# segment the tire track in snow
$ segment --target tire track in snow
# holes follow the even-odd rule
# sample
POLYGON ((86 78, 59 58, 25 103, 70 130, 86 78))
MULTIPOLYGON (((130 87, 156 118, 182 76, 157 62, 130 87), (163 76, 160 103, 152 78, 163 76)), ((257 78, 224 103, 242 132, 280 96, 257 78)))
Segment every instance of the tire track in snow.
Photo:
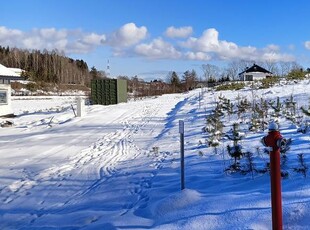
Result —
MULTIPOLYGON (((37 182, 32 188, 23 187, 10 197, 12 202, 34 188, 39 187, 52 191, 44 196, 40 203, 41 208, 38 212, 37 217, 34 217, 32 223, 42 216, 49 214, 54 214, 74 211, 75 207, 79 208, 78 199, 86 199, 91 194, 95 193, 111 179, 116 179, 115 174, 126 176, 131 182, 135 183, 135 188, 129 191, 132 195, 137 197, 137 202, 133 202, 131 207, 137 209, 146 207, 149 199, 148 191, 152 186, 152 180, 160 169, 164 160, 160 157, 150 159, 149 166, 152 170, 149 175, 137 179, 129 172, 120 168, 119 165, 122 161, 132 160, 144 154, 133 140, 133 136, 140 132, 142 128, 149 124, 158 112, 162 105, 160 102, 155 105, 145 105, 139 113, 133 113, 118 117, 123 126, 123 129, 106 134, 89 147, 81 151, 67 162, 61 165, 51 167, 34 176, 30 176, 27 180, 37 182), (79 179, 80 174, 85 176, 76 186, 78 189, 67 192, 68 196, 55 199, 59 203, 52 205, 50 195, 54 196, 60 196, 55 191, 55 187, 70 185, 70 180, 79 179), (49 182, 48 186, 43 182, 49 182), (92 173, 96 170, 96 174, 92 173)), ((153 123, 150 128, 157 126, 159 124, 153 123)), ((161 153, 167 157, 169 152, 161 153)))
MULTIPOLYGON (((76 205, 76 200, 94 193, 104 184, 116 174, 123 174, 118 166, 119 162, 134 159, 143 154, 132 138, 132 135, 138 132, 143 127, 148 124, 158 111, 160 106, 154 107, 149 106, 144 108, 142 114, 140 114, 140 119, 135 119, 134 121, 127 119, 123 121, 123 130, 118 130, 113 133, 109 133, 99 140, 89 148, 82 151, 70 161, 72 162, 66 165, 71 169, 63 171, 61 169, 55 174, 62 175, 73 170, 79 174, 88 173, 89 167, 93 168, 97 168, 97 179, 93 180, 92 176, 88 177, 88 181, 80 185, 81 188, 87 188, 70 195, 70 199, 65 200, 60 208, 58 203, 57 205, 57 209, 51 213, 58 213, 64 211, 68 205, 72 206, 76 205), (92 180, 91 184, 88 183, 92 180)), ((54 207, 41 208, 41 213, 51 214, 50 209, 54 209, 54 207)), ((43 199, 42 204, 45 203, 43 199)), ((74 176, 73 174, 68 176, 74 176)))
MULTIPOLYGON (((1 200, 6 204, 7 204, 22 196, 30 194, 29 190, 41 183, 53 179, 57 179, 68 172, 81 168, 88 163, 95 159, 102 160, 97 158, 113 149, 115 143, 114 139, 119 139, 120 131, 116 131, 115 133, 110 133, 103 137, 99 142, 94 144, 90 149, 88 148, 81 151, 79 155, 80 157, 75 157, 69 160, 69 163, 66 163, 60 166, 54 166, 47 169, 37 174, 31 176, 31 175, 24 174, 23 179, 17 180, 5 187, 1 189, 0 194, 5 194, 5 197, 1 200), (96 146, 99 145, 99 148, 96 146)), ((64 148, 64 145, 60 145, 48 150, 44 155, 52 155, 56 154, 64 148)), ((44 157, 38 159, 33 163, 39 163, 44 157)), ((76 140, 71 140, 67 145, 71 143, 71 142, 75 144, 76 140)), ((112 160, 108 158, 108 162, 112 160)), ((83 136, 78 139, 84 138, 83 136)))
MULTIPOLYGON (((108 152, 107 157, 100 159, 100 163, 99 170, 99 178, 94 181, 87 189, 82 192, 74 195, 78 197, 86 195, 94 191, 112 177, 116 173, 121 170, 116 168, 116 167, 120 161, 131 160, 137 158, 142 153, 139 148, 134 142, 132 138, 132 135, 138 132, 143 127, 150 122, 151 118, 157 113, 159 109, 159 104, 155 108, 150 106, 144 106, 143 108, 142 115, 140 115, 141 123, 138 119, 135 123, 127 119, 122 122, 124 127, 122 131, 117 131, 115 135, 110 138, 115 141, 111 141, 109 145, 104 147, 106 148, 101 150, 107 152, 108 152), (130 154, 130 150, 133 150, 134 154, 130 154)), ((104 143, 104 141, 100 141, 100 144, 104 143)), ((66 202, 69 203, 70 201, 66 202)))
MULTIPOLYGON (((120 215, 122 216, 126 214, 131 210, 137 210, 146 208, 148 202, 150 198, 149 195, 149 191, 152 187, 153 179, 163 167, 168 157, 172 156, 173 153, 168 151, 169 152, 160 152, 154 156, 154 161, 148 165, 154 169, 148 176, 141 177, 140 180, 131 182, 135 186, 131 190, 131 194, 137 197, 136 201, 131 203, 127 204, 123 207, 124 211, 120 215)), ((155 137, 153 142, 151 142, 151 146, 158 146, 158 144, 176 125, 177 115, 187 103, 191 103, 196 100, 198 96, 194 95, 185 98, 185 99, 178 102, 175 106, 168 114, 164 128, 159 134, 155 137)))

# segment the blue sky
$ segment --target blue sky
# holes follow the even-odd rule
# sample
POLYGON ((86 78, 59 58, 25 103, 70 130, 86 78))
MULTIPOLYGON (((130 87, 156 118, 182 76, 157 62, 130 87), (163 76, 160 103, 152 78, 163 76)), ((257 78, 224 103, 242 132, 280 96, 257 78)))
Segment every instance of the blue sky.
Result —
POLYGON ((291 1, 287 0, 262 0, 258 1, 242 0, 190 0, 87 0, 0 0, 1 13, 0 18, 0 45, 29 49, 44 49, 51 50, 56 48, 68 56, 86 61, 90 67, 94 66, 100 70, 105 70, 109 59, 112 76, 125 75, 131 77, 136 75, 147 80, 158 78, 164 79, 169 71, 176 71, 180 73, 194 69, 200 74, 202 65, 209 63, 224 66, 230 62, 242 59, 257 62, 288 62, 295 61, 306 68, 310 66, 310 21, 309 17, 310 1, 306 0, 291 1))

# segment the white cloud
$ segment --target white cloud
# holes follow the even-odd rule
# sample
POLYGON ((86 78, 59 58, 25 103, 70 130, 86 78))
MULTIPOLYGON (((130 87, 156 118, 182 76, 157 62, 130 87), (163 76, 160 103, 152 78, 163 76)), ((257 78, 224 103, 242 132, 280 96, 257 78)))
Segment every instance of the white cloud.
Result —
POLYGON ((28 49, 37 49, 41 50, 45 49, 50 50, 56 49, 67 54, 78 53, 87 53, 101 45, 113 46, 115 52, 124 53, 123 49, 137 44, 147 36, 147 30, 145 26, 138 27, 133 23, 129 23, 124 25, 116 31, 109 35, 93 33, 86 33, 80 30, 71 30, 51 28, 32 29, 31 31, 24 31, 6 28, 7 27, 0 27, 0 44, 3 46, 7 46, 28 49))
POLYGON ((186 42, 182 42, 179 44, 181 44, 185 47, 191 49, 195 51, 206 52, 214 52, 218 51, 219 47, 218 32, 214 29, 209 29, 205 31, 204 31, 202 36, 199 38, 190 37, 186 42))
POLYGON ((304 44, 305 46, 305 48, 310 50, 310 41, 306 41, 304 44))
POLYGON ((136 54, 155 59, 177 59, 182 57, 182 53, 177 50, 174 46, 167 42, 166 42, 161 38, 156 38, 158 39, 154 39, 151 43, 147 44, 146 43, 137 45, 135 49, 136 54))
MULTIPOLYGON (((23 31, 4 27, 0 27, 0 45, 28 49, 37 49, 41 50, 46 49, 50 51, 54 49, 63 52, 67 55, 70 54, 87 53, 102 45, 112 46, 114 55, 123 56, 136 55, 156 59, 183 59, 203 61, 210 60, 233 60, 237 59, 255 61, 293 61, 296 59, 291 55, 282 53, 277 45, 271 44, 261 49, 251 46, 239 46, 235 43, 219 39, 219 32, 213 28, 205 30, 199 38, 191 37, 187 38, 186 41, 174 41, 174 43, 169 43, 161 38, 154 39, 148 43, 141 43, 141 41, 147 37, 147 28, 143 26, 138 27, 133 23, 129 23, 124 25, 113 33, 109 34, 87 33, 81 30, 72 30, 51 28, 33 29, 29 31, 23 31)), ((182 27, 178 28, 170 27, 166 31, 166 35, 175 38, 184 38, 192 33, 192 27, 182 27)), ((306 41, 304 44, 307 49, 310 49, 310 41, 306 41)))
POLYGON ((261 57, 261 61, 267 61, 276 62, 280 61, 287 62, 295 61, 295 58, 291 55, 287 54, 283 54, 275 52, 269 52, 265 53, 262 53, 261 57))
POLYGON ((0 26, 0 38, 1 40, 6 39, 17 37, 19 37, 23 34, 22 33, 20 30, 10 29, 7 28, 2 26, 1 28, 0 26))
MULTIPOLYGON (((213 59, 228 60, 236 59, 243 60, 264 61, 268 60, 279 61, 293 61, 294 59, 293 55, 284 54, 280 54, 280 48, 273 44, 261 49, 251 46, 247 46, 241 47, 234 43, 223 40, 219 40, 219 34, 217 30, 213 28, 204 31, 201 37, 197 38, 193 37, 188 38, 185 42, 178 43, 183 47, 190 50, 190 52, 205 53, 207 58, 208 57, 212 56, 213 59)), ((186 56, 191 59, 196 57, 194 55, 186 56)), ((200 56, 197 56, 196 60, 201 60, 201 53, 200 56)))
POLYGON ((41 50, 46 49, 50 51, 54 49, 65 52, 66 54, 77 53, 86 53, 91 51, 98 46, 102 44, 102 42, 106 40, 106 36, 102 34, 91 33, 89 34, 79 30, 71 30, 51 28, 34 29, 25 32, 20 30, 10 29, 4 27, 0 27, 0 43, 2 46, 6 46, 22 48, 27 49, 37 49, 41 50))
POLYGON ((185 58, 191 60, 207 61, 212 59, 212 57, 206 53, 202 52, 188 52, 185 54, 185 58))
POLYGON ((68 35, 68 31, 63 29, 61 30, 57 30, 54 28, 44 28, 39 30, 35 29, 34 32, 37 32, 43 39, 52 40, 57 40, 66 38, 68 35))
POLYGON ((280 47, 279 46, 274 44, 271 44, 269 45, 263 49, 267 52, 276 52, 280 51, 280 47))
POLYGON ((142 27, 138 27, 133 23, 129 23, 124 25, 120 28, 120 29, 111 34, 107 39, 107 44, 108 44, 114 47, 128 47, 134 45, 138 43, 142 40, 146 38, 147 34, 147 28, 143 26, 142 27))
POLYGON ((81 39, 81 43, 82 42, 86 44, 92 45, 96 45, 98 46, 102 44, 106 41, 106 37, 105 35, 101 35, 93 33, 86 35, 81 39))
POLYGON ((165 33, 166 36, 172 38, 186 38, 191 35, 193 31, 192 27, 189 26, 185 27, 176 28, 172 26, 170 27, 168 27, 165 33))

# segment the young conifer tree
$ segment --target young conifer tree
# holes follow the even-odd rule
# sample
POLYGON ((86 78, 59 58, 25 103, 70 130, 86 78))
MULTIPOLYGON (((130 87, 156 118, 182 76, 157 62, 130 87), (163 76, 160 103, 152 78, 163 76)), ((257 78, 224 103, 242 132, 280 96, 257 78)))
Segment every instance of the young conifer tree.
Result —
POLYGON ((233 130, 232 128, 231 133, 227 134, 226 136, 229 140, 233 141, 233 146, 227 145, 227 150, 229 155, 233 158, 234 158, 234 163, 230 166, 230 170, 231 169, 238 171, 240 170, 240 163, 239 161, 243 155, 242 148, 242 147, 238 142, 243 139, 244 135, 239 130, 239 125, 238 123, 234 123, 233 126, 233 130))

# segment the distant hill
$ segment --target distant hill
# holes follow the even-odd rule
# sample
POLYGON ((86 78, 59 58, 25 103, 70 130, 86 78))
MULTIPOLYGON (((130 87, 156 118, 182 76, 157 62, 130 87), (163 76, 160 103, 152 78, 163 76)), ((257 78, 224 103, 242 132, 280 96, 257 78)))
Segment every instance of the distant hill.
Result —
POLYGON ((57 50, 50 51, 44 50, 42 52, 39 50, 26 50, 15 48, 4 47, 0 46, 0 63, 5 66, 15 68, 19 68, 25 70, 22 75, 24 77, 29 80, 47 82, 47 83, 70 84, 89 85, 90 80, 92 77, 86 62, 82 60, 75 60, 71 58, 67 57, 62 53, 57 50))

